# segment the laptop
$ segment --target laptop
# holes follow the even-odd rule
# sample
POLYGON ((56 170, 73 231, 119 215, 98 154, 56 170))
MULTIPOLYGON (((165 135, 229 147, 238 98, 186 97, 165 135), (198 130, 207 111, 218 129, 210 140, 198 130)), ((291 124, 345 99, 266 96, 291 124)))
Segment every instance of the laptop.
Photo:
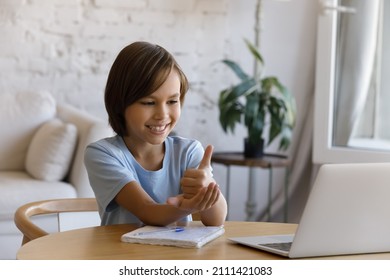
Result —
POLYGON ((390 252, 390 163, 350 163, 348 164, 325 164, 320 167, 295 234, 290 235, 256 236, 238 237, 228 238, 233 242, 292 258, 327 256, 371 253, 390 252))

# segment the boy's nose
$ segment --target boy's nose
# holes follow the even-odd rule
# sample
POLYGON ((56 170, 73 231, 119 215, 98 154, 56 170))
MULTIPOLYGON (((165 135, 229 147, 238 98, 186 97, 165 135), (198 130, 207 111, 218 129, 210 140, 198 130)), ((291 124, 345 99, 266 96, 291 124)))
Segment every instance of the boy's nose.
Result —
POLYGON ((168 111, 165 105, 160 105, 162 106, 158 106, 156 109, 154 116, 157 119, 161 119, 165 118, 168 113, 168 111))

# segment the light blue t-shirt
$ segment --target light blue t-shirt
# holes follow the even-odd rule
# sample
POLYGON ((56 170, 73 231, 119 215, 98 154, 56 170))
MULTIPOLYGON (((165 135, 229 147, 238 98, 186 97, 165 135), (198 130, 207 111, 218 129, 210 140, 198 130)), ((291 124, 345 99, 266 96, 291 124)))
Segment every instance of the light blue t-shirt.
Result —
MULTIPOLYGON (((126 146, 121 136, 115 136, 108 138, 102 139, 89 145, 86 149, 84 161, 88 174, 90 183, 97 199, 102 225, 130 223, 140 223, 140 220, 130 212, 116 203, 114 199, 120 190, 128 183, 132 181, 137 181, 156 203, 165 203, 168 197, 175 196, 181 193, 180 181, 185 170, 191 168, 195 168, 199 165, 205 151, 199 141, 187 139, 176 136, 169 136, 165 141, 165 152, 162 169, 155 171, 145 170, 135 159, 126 146)), ((183 219, 186 220, 191 220, 191 215, 183 219)))

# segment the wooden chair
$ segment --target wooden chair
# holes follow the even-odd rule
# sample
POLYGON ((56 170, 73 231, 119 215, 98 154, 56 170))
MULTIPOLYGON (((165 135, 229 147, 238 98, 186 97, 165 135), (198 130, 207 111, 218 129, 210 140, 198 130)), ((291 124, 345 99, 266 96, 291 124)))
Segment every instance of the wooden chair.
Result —
POLYGON ((14 216, 14 220, 15 224, 19 230, 23 233, 23 238, 22 245, 34 239, 47 235, 49 233, 44 230, 35 224, 30 218, 33 216, 47 214, 58 214, 66 212, 77 212, 98 211, 98 207, 95 198, 72 198, 68 199, 58 199, 39 201, 26 204, 18 208, 14 216))

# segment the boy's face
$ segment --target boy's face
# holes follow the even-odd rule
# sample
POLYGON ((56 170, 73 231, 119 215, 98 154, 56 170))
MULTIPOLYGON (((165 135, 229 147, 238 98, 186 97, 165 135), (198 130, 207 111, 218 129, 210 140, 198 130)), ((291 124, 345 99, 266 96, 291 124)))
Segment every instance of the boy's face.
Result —
POLYGON ((126 108, 125 113, 126 126, 128 134, 125 138, 134 144, 144 144, 148 143, 154 145, 162 144, 166 138, 173 129, 178 121, 181 113, 180 94, 180 81, 179 76, 176 71, 172 70, 164 83, 156 91, 149 95, 138 100, 126 108))

